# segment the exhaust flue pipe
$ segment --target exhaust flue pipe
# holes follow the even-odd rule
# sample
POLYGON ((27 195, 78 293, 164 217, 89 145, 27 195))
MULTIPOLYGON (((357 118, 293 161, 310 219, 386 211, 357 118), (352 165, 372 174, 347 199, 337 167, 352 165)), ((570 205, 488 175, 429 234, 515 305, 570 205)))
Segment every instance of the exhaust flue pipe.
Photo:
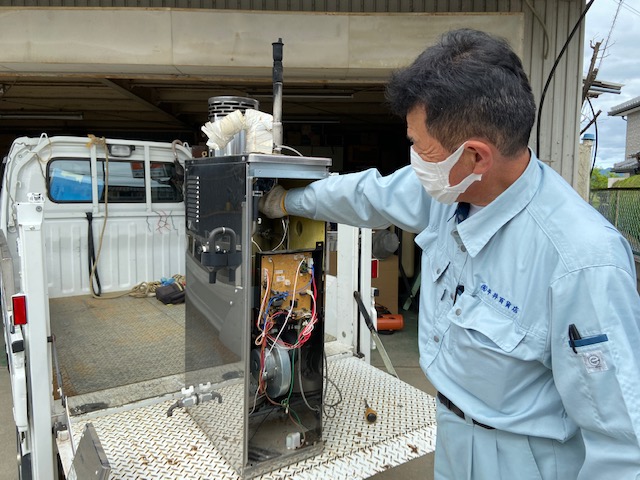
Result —
POLYGON ((272 43, 273 49, 273 131, 273 153, 280 154, 282 150, 283 137, 282 114, 283 79, 283 66, 282 62, 283 56, 283 45, 282 38, 279 38, 277 42, 272 43))

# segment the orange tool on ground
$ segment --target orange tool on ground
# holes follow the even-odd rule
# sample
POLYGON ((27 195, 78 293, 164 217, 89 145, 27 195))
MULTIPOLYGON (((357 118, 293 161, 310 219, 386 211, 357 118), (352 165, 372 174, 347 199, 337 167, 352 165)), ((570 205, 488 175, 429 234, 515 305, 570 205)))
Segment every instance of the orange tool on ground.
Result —
POLYGON ((393 314, 385 307, 379 304, 375 305, 377 316, 377 329, 379 333, 387 332, 391 333, 398 330, 402 330, 404 327, 404 319, 402 314, 393 314))

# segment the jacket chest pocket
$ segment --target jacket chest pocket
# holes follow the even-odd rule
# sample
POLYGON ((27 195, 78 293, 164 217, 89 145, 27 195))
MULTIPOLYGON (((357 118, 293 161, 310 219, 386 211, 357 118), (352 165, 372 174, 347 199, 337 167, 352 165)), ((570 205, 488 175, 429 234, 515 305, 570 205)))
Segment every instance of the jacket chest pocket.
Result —
POLYGON ((526 333, 519 328, 512 317, 497 310, 486 304, 477 297, 469 294, 464 293, 458 297, 456 302, 448 314, 451 325, 449 332, 449 348, 466 349, 467 355, 471 357, 475 355, 485 358, 488 353, 498 356, 511 356, 512 353, 525 337, 526 333))
POLYGON ((444 363, 449 374, 470 394, 495 409, 501 411, 505 410, 523 388, 545 375, 546 368, 539 362, 532 362, 544 349, 535 339, 527 340, 527 334, 519 328, 515 320, 473 296, 463 292, 446 315, 449 322, 449 327, 444 337, 443 350, 444 363))

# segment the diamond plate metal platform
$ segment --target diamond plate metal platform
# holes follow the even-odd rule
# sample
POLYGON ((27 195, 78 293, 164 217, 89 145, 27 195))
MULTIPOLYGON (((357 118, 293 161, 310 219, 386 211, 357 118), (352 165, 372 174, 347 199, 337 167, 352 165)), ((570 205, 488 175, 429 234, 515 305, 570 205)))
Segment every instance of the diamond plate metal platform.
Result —
MULTIPOLYGON (((264 479, 359 479, 368 477, 433 451, 435 447, 435 402, 434 398, 351 355, 337 354, 328 357, 328 376, 340 389, 343 401, 324 418, 324 449, 321 454, 258 477, 264 479), (364 398, 378 412, 378 420, 373 425, 364 420, 364 398)), ((129 410, 110 412, 98 412, 72 417, 71 431, 77 445, 85 424, 90 421, 95 428, 111 465, 113 479, 235 479, 241 478, 224 459, 222 453, 217 451, 205 433, 185 410, 176 410, 172 417, 167 417, 167 411, 172 402, 171 400, 129 410)), ((219 421, 225 418, 225 405, 232 405, 211 403, 211 414, 219 421)), ((335 388, 328 384, 326 403, 332 405, 338 398, 335 388)), ((336 348, 328 345, 327 353, 336 353, 336 348)))

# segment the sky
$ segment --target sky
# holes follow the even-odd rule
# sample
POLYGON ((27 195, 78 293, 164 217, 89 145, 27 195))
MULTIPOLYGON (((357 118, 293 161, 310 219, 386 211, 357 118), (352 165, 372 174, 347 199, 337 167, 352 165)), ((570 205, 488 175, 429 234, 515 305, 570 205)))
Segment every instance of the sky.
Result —
MULTIPOLYGON (((610 38, 602 59, 598 61, 600 66, 597 78, 602 81, 624 84, 620 94, 601 94, 598 99, 591 99, 595 112, 602 111, 597 120, 598 138, 598 148, 596 156, 596 167, 607 168, 624 159, 625 152, 626 122, 622 117, 607 115, 612 108, 636 97, 640 96, 640 27, 640 0, 622 0, 621 8, 619 0, 596 0, 586 16, 586 23, 584 53, 584 74, 586 75, 593 51, 589 44, 602 41, 601 49, 610 38), (619 12, 616 18, 618 7, 619 12)), ((585 103, 582 110, 583 116, 582 126, 585 127, 592 115, 590 107, 585 103)), ((595 129, 592 125, 587 132, 595 134, 595 129)))

